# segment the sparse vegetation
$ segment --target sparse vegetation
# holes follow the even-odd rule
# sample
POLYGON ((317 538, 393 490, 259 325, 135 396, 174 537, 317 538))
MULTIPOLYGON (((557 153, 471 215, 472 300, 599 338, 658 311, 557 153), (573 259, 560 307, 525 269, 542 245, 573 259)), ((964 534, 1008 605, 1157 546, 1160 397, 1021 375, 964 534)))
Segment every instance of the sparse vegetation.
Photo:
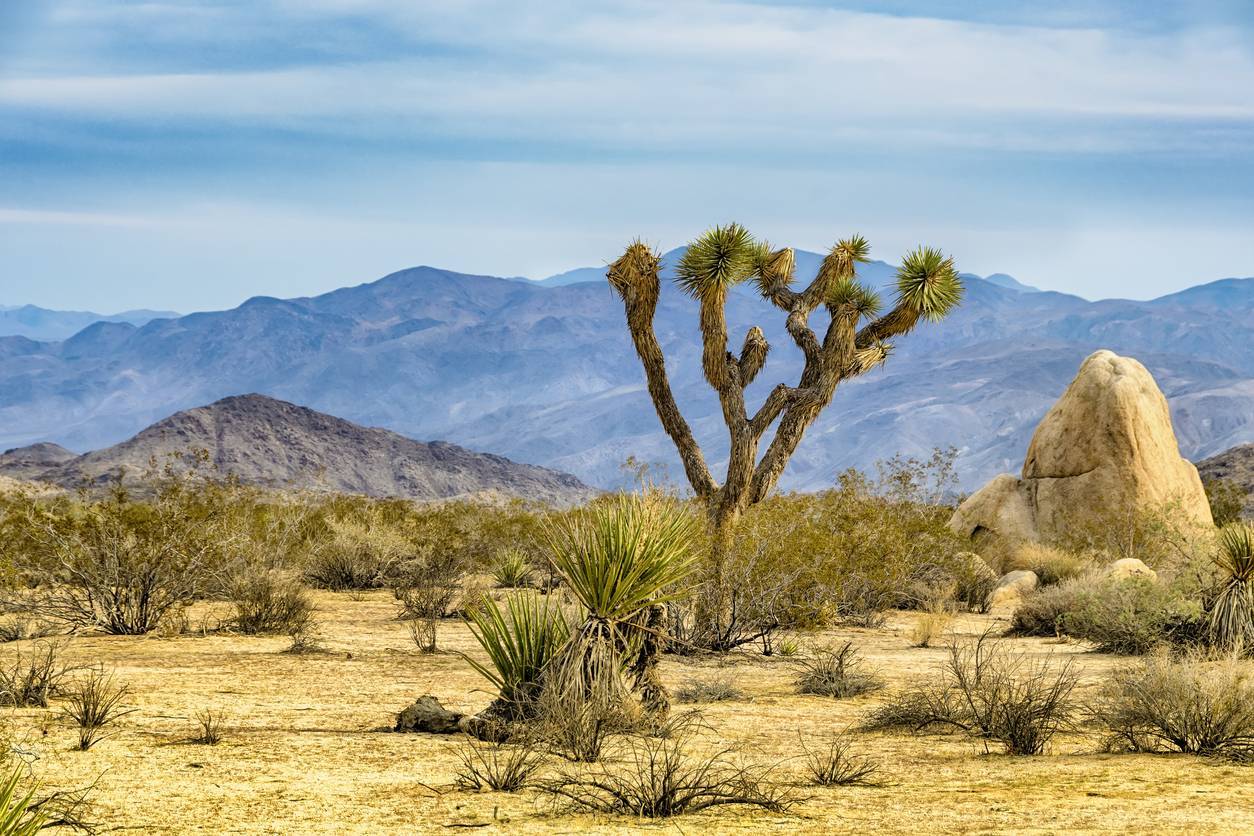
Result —
POLYGON ((212 709, 205 709, 197 712, 194 719, 196 728, 196 734, 188 740, 193 743, 207 745, 216 745, 222 741, 225 733, 226 716, 223 712, 212 709))
POLYGON ((290 634, 307 630, 313 621, 315 610, 313 602, 304 586, 297 579, 272 571, 252 567, 237 573, 229 582, 229 594, 235 613, 230 625, 236 630, 248 635, 273 634, 290 634))
POLYGON ((136 710, 123 708, 123 703, 129 694, 129 689, 124 685, 115 683, 112 675, 105 673, 103 669, 93 669, 67 691, 67 704, 63 710, 65 715, 77 725, 79 730, 78 749, 86 751, 113 733, 104 730, 111 726, 119 719, 132 713, 136 710))
POLYGON ((796 681, 796 688, 799 693, 841 698, 857 696, 884 688, 884 682, 877 674, 867 669, 857 650, 850 641, 837 647, 826 647, 817 649, 810 659, 803 660, 796 681))
POLYGON ((17 650, 9 664, 0 665, 0 705, 27 707, 48 707, 50 698, 61 695, 63 682, 71 669, 59 659, 62 645, 51 642, 36 643, 27 654, 17 650))
POLYGON ((487 789, 503 792, 517 792, 531 785, 537 772, 545 763, 544 755, 531 741, 515 739, 507 743, 468 740, 455 750, 461 765, 456 777, 456 783, 462 789, 476 791, 487 789))
POLYGON ((729 759, 730 751, 724 750, 711 754, 697 754, 689 750, 689 736, 683 734, 665 738, 631 738, 626 741, 623 754, 610 763, 579 772, 568 770, 540 785, 544 791, 564 801, 571 810, 652 818, 667 818, 725 805, 749 805, 784 813, 797 801, 788 789, 771 782, 768 777, 769 769, 734 765, 729 759))
POLYGON ((678 701, 682 703, 702 703, 744 700, 745 694, 730 678, 724 677, 709 679, 690 679, 677 688, 675 694, 678 701))
POLYGON ((1106 748, 1115 751, 1155 752, 1168 751, 1220 756, 1243 761, 1254 761, 1254 675, 1248 665, 1233 656, 1209 657, 1197 650, 1176 658, 1162 651, 1116 671, 1105 685, 1091 711, 1095 722, 1107 733, 1106 748))
POLYGON ((1203 482, 1215 525, 1221 528, 1240 520, 1247 497, 1247 493, 1240 483, 1225 479, 1210 479, 1203 482))
POLYGON ((942 605, 934 605, 921 613, 912 630, 911 637, 912 646, 923 648, 929 647, 936 643, 942 638, 953 619, 953 615, 942 605))
POLYGON ((928 728, 961 730, 983 740, 1001 744, 1008 755, 1041 755, 1058 731, 1071 728, 1077 706, 1072 696, 1079 678, 1070 660, 1055 668, 1045 661, 1030 661, 987 632, 976 638, 951 644, 949 657, 935 680, 919 682, 894 696, 871 714, 864 728, 883 729, 898 726, 918 731, 928 728))
POLYGON ((814 749, 807 747, 802 739, 802 745, 806 758, 806 769, 811 782, 819 786, 849 786, 853 785, 874 786, 880 783, 878 776, 880 770, 878 764, 866 756, 852 753, 850 743, 844 736, 840 736, 829 743, 826 747, 814 749))

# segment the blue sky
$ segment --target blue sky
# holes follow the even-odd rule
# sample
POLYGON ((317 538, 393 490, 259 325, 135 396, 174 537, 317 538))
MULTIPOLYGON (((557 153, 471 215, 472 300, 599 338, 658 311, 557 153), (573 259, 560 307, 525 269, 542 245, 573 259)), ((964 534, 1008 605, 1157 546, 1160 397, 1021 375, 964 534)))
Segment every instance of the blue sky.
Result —
POLYGON ((818 250, 854 230, 869 236, 875 256, 891 261, 918 242, 943 246, 970 272, 1009 272, 1025 282, 1088 296, 1147 298, 1214 278, 1254 275, 1254 4, 1247 2, 860 2, 409 2, 382 0, 229 0, 222 2, 105 2, 99 0, 0 1, 0 303, 111 311, 138 306, 190 310, 233 306, 250 295, 310 295, 421 263, 488 274, 541 276, 611 259, 635 235, 669 249, 713 223, 736 219, 773 242, 818 250))

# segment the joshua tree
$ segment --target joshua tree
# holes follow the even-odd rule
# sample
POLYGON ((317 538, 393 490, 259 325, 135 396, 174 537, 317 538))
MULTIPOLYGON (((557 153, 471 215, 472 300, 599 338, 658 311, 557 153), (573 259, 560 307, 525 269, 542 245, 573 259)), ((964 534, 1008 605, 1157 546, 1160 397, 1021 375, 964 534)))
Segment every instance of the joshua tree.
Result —
POLYGON ((806 431, 831 400, 840 382, 861 375, 883 363, 892 351, 888 339, 910 332, 921 320, 940 320, 959 303, 964 289, 951 259, 936 249, 920 247, 907 255, 897 273, 896 299, 892 309, 880 316, 881 301, 874 291, 856 280, 856 264, 867 261, 868 243, 859 235, 838 242, 825 258, 815 279, 804 289, 793 290, 794 254, 791 248, 773 250, 735 223, 709 230, 689 246, 676 271, 680 287, 699 302, 704 376, 718 396, 731 441, 726 475, 721 486, 714 480, 696 441, 673 396, 653 322, 660 291, 660 255, 637 239, 609 268, 607 278, 624 303, 627 323, 646 375, 648 388, 664 429, 674 442, 693 491, 706 508, 712 543, 708 581, 698 617, 704 630, 713 627, 716 638, 729 603, 725 569, 733 529, 744 511, 770 494, 806 431), (797 385, 777 385, 752 415, 746 409, 745 390, 763 367, 769 348, 761 328, 750 327, 738 355, 729 352, 725 305, 730 288, 751 279, 763 296, 785 313, 787 331, 804 356, 804 368, 797 385), (810 326, 809 316, 824 305, 831 321, 821 340, 810 326), (758 456, 761 440, 777 420, 779 425, 763 456, 758 456))

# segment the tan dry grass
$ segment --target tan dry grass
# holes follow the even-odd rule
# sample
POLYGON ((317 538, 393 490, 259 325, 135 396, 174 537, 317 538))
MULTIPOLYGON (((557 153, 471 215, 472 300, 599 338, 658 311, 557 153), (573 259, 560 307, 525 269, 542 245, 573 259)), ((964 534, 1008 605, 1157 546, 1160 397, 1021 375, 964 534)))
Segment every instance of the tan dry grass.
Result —
MULTIPOLYGON (((1052 755, 1035 758, 988 757, 964 738, 889 734, 855 735, 858 750, 878 760, 889 786, 802 790, 811 797, 788 816, 726 807, 668 823, 558 814, 534 792, 469 794, 450 791, 459 764, 450 738, 386 733, 395 711, 423 693, 433 693, 453 709, 476 711, 491 699, 468 664, 454 653, 417 654, 387 591, 360 596, 317 594, 328 655, 283 655, 287 638, 212 635, 173 638, 84 637, 73 640, 67 658, 106 665, 131 687, 138 711, 120 722, 121 733, 85 753, 71 751, 76 737, 71 727, 53 722, 46 738, 37 733, 51 712, 21 709, 14 716, 41 755, 35 771, 48 788, 81 787, 99 779, 94 796, 100 821, 144 833, 458 833, 466 825, 474 832, 609 833, 648 831, 683 833, 1026 832, 1234 832, 1254 830, 1254 796, 1248 791, 1251 769, 1187 756, 1093 755, 1097 738, 1065 738, 1052 755), (217 747, 185 745, 194 715, 207 707, 232 717, 232 733, 217 747)), ((662 675, 672 689, 692 676, 729 675, 752 700, 701 706, 713 730, 702 739, 711 749, 733 743, 754 761, 778 762, 777 779, 802 781, 805 763, 797 735, 814 744, 858 721, 886 692, 841 701, 793 694, 794 661, 742 654, 728 662, 666 658, 662 675)), ((846 629, 805 637, 806 645, 852 639, 891 688, 940 661, 945 649, 909 647, 915 614, 902 613, 880 630, 846 629)), ((1035 654, 1075 654, 1087 689, 1115 660, 1051 639, 1013 639, 1013 646, 1035 654)), ((478 652, 465 627, 447 620, 440 629, 443 649, 478 652)), ((956 634, 977 634, 991 617, 963 615, 951 624, 956 634)))

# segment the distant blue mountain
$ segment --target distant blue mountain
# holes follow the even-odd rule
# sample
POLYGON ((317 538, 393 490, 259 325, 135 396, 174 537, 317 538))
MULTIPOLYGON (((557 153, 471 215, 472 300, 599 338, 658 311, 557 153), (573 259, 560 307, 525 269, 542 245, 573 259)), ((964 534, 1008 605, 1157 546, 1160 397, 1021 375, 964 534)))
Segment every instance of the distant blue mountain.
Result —
POLYGON ((0 306, 0 336, 21 336, 40 341, 64 340, 96 322, 126 323, 139 326, 155 319, 179 317, 179 313, 167 311, 135 310, 109 315, 105 315, 84 311, 64 311, 48 309, 31 305, 16 306, 0 306))
MULTIPOLYGON (((316 297, 288 299, 256 297, 231 310, 152 320, 142 325, 97 323, 60 342, 0 336, 0 449, 49 440, 73 449, 95 449, 123 440, 160 418, 231 395, 257 392, 418 439, 439 439, 576 474, 587 483, 610 488, 624 479, 620 465, 629 456, 666 465, 673 477, 682 474, 668 438, 661 432, 615 296, 606 288, 601 267, 566 273, 594 280, 552 285, 418 267, 316 297)), ((886 366, 844 386, 804 440, 781 482, 787 490, 828 487, 843 467, 868 467, 897 453, 926 454, 935 446, 957 446, 959 472, 968 488, 1020 465, 1033 427, 1073 377, 1082 358, 1100 347, 1135 356, 1149 367, 1168 396, 1183 453, 1197 459, 1254 439, 1254 279, 1222 280, 1148 302, 1086 299, 1062 293, 1008 287, 1004 279, 969 277, 963 305, 942 324, 925 323, 899 340, 886 366)), ((696 305, 667 281, 655 320, 677 399, 715 468, 726 457, 726 433, 717 399, 702 378, 696 305)), ((733 351, 750 325, 761 325, 772 347, 766 366, 747 394, 752 406, 778 381, 795 381, 801 362, 779 312, 744 285, 729 296, 728 317, 733 351)), ((891 294, 894 266, 876 261, 859 267, 862 280, 891 294)), ((818 270, 818 254, 798 252, 798 277, 803 280, 818 270)), ((683 252, 676 249, 665 256, 669 267, 683 252)), ((811 324, 826 327, 821 310, 811 324)))

